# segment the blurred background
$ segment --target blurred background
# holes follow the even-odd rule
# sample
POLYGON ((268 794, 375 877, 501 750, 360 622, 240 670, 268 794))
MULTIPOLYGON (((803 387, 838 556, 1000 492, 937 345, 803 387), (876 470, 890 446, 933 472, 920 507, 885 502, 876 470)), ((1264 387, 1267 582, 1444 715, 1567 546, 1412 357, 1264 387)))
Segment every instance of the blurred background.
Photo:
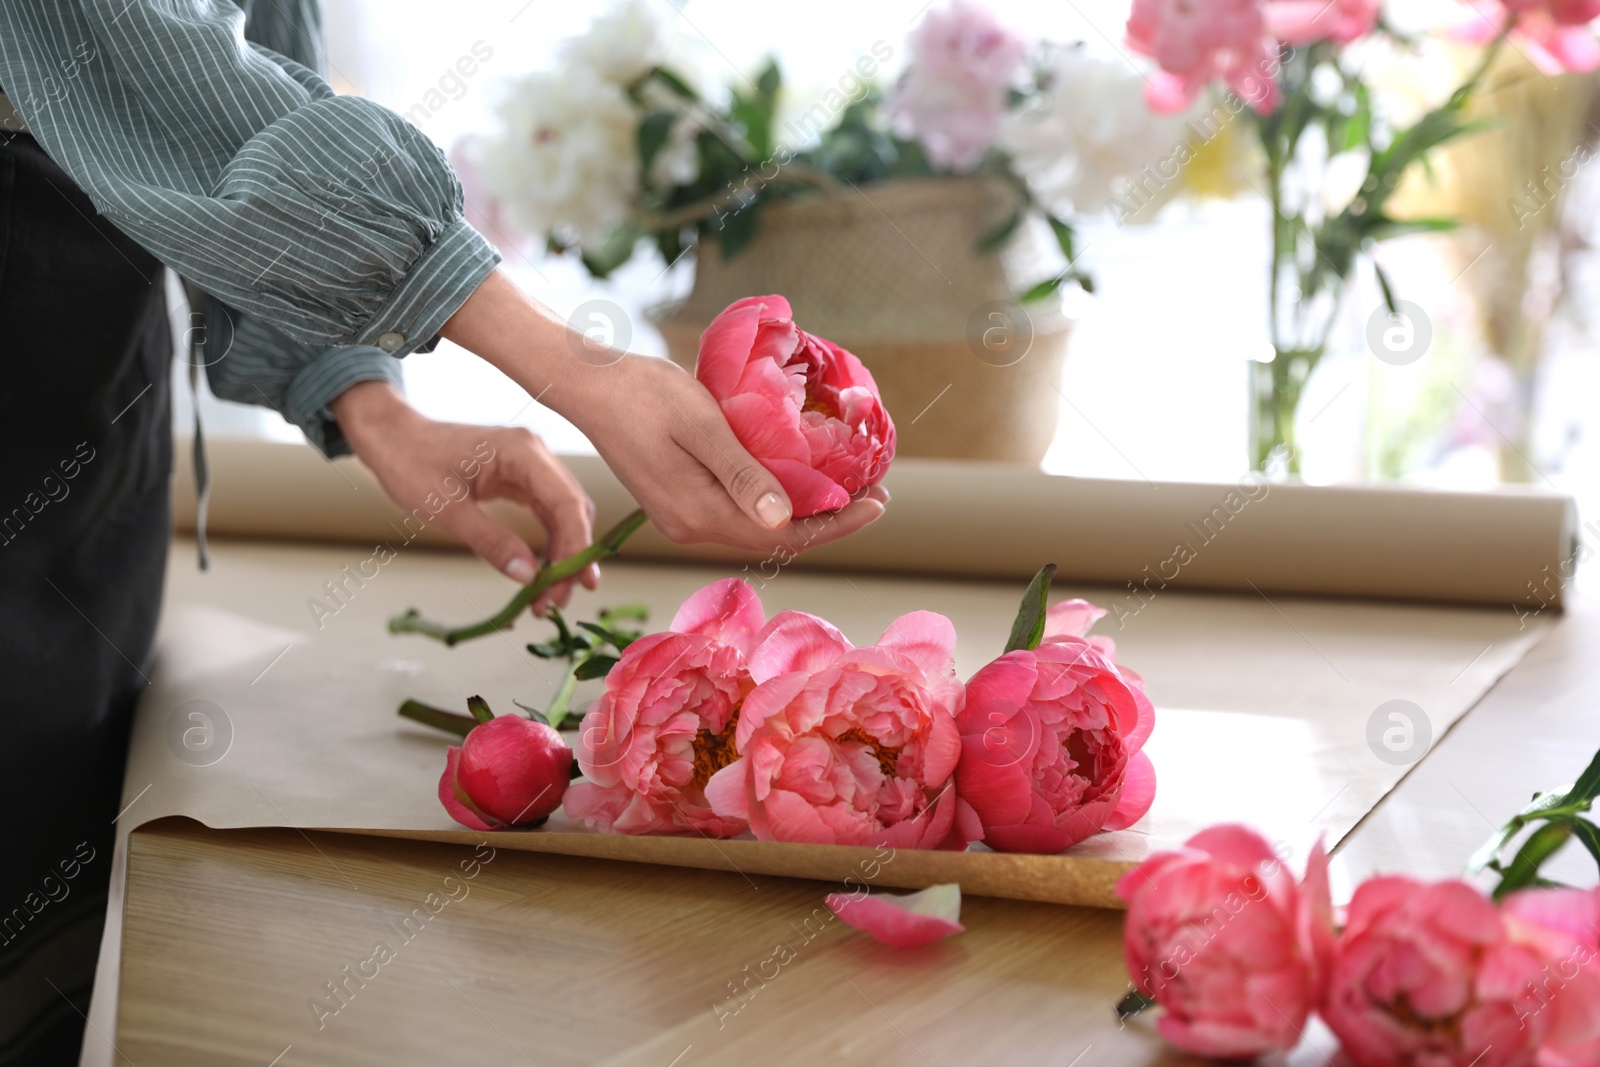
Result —
MULTIPOLYGON (((1542 72, 1513 39, 1472 108, 1489 126, 1436 150, 1395 195, 1396 203, 1459 219, 1457 229, 1386 240, 1372 255, 1411 317, 1404 324, 1417 348, 1401 361, 1371 343, 1373 316, 1388 316, 1376 269, 1363 258, 1349 274, 1326 343, 1293 413, 1300 475, 1310 482, 1387 481, 1477 489, 1521 481, 1593 498, 1600 492, 1600 365, 1589 310, 1600 285, 1593 240, 1600 184, 1586 163, 1594 142, 1600 85, 1592 74, 1542 72)), ((1050 472, 1096 478, 1235 481, 1250 469, 1251 374, 1272 349, 1268 304, 1273 231, 1269 191, 1246 144, 1230 144, 1231 159, 1206 166, 1246 171, 1200 195, 1172 196, 1129 220, 1114 209, 1075 210, 1076 266, 1093 278, 1094 293, 1064 285, 1051 311, 1071 321, 1070 337, 1052 403, 1060 407, 1041 465, 1050 472)), ((330 76, 338 91, 366 95, 409 117, 446 152, 498 128, 497 108, 524 75, 558 63, 561 46, 615 6, 607 0, 458 0, 444 9, 433 0, 325 0, 330 76)), ((650 0, 671 29, 673 66, 699 87, 753 85, 771 56, 782 66, 777 127, 808 109, 877 43, 889 54, 876 78, 887 91, 907 63, 907 35, 946 0, 772 0, 757 7, 744 0, 650 0)), ((1339 61, 1360 71, 1378 110, 1403 120, 1447 98, 1477 57, 1458 29, 1473 9, 1452 0, 1386 4, 1384 37, 1353 43, 1339 61)), ((660 356, 668 347, 647 312, 688 296, 695 282, 694 253, 669 264, 648 241, 605 279, 594 278, 576 255, 547 253, 542 237, 514 249, 504 264, 521 286, 564 317, 595 298, 625 309, 634 351, 660 356)), ((408 393, 423 413, 446 420, 525 423, 563 452, 590 451, 582 436, 480 361, 447 344, 405 360, 408 393)), ((990 0, 993 17, 1029 42, 1052 41, 1146 76, 1152 61, 1127 47, 1128 4, 1117 0, 990 0)), ((298 434, 270 411, 225 404, 206 396, 201 403, 214 433, 298 440, 298 434)), ((1114 132, 1126 101, 1097 101, 1090 91, 1074 105, 1114 132)), ((1031 216, 1023 225, 1048 235, 1045 220, 1031 216)), ((190 418, 180 403, 175 425, 185 431, 190 418)), ((1042 244, 1059 265, 1066 261, 1047 238, 1042 244)))

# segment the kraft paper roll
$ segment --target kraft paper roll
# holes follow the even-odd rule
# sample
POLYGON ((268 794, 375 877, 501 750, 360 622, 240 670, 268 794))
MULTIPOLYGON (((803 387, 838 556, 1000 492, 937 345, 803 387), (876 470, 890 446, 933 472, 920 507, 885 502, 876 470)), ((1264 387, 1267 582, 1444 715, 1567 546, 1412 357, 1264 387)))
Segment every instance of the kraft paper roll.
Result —
MULTIPOLYGON (((1062 580, 1114 585, 1121 595, 1106 605, 1114 614, 1131 613, 1167 588, 1512 606, 1522 611, 1560 610, 1579 554, 1576 508, 1570 497, 1532 488, 1473 493, 1374 486, 1312 486, 1270 483, 1252 474, 1231 485, 1071 478, 1000 465, 906 458, 896 462, 885 483, 894 499, 884 519, 854 536, 807 552, 795 560, 756 556, 714 546, 676 546, 647 526, 627 544, 628 558, 713 561, 742 569, 753 578, 770 578, 789 565, 866 572, 1023 579, 1046 562, 1057 563, 1062 580)), ((210 443, 214 483, 208 527, 213 536, 449 545, 447 533, 392 506, 358 460, 329 462, 304 446, 224 438, 210 443)), ((635 505, 598 457, 564 457, 596 503, 601 529, 635 505)), ((195 511, 190 471, 181 463, 174 500, 177 528, 192 532, 195 511)), ((536 520, 515 508, 498 508, 498 514, 537 545, 544 539, 536 520)), ((805 520, 820 531, 826 516, 805 520)))

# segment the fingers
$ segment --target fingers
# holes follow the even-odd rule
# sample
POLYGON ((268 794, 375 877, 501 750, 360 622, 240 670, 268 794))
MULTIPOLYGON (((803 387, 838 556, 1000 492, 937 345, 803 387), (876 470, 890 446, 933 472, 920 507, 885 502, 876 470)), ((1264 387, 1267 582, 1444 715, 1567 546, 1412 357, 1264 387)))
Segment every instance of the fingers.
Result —
MULTIPOLYGON (((508 498, 531 508, 547 530, 547 542, 543 554, 547 561, 563 559, 586 548, 593 540, 593 504, 577 480, 537 437, 522 429, 507 429, 501 454, 504 462, 493 481, 483 487, 484 494, 508 498)), ((531 607, 536 614, 543 616, 551 604, 565 607, 571 597, 572 582, 567 580, 540 594, 531 607)), ((598 567, 590 564, 574 578, 592 590, 598 585, 598 567)))
POLYGON ((887 491, 875 488, 837 512, 819 514, 796 520, 790 524, 775 551, 786 550, 796 554, 845 537, 858 531, 882 517, 888 497, 887 491))
POLYGON ((538 564, 530 547, 510 529, 491 517, 472 499, 464 499, 439 513, 438 524, 463 541, 474 553, 511 579, 521 584, 533 581, 538 569, 538 564))
POLYGON ((765 530, 782 530, 792 517, 791 503, 781 484, 742 446, 719 409, 714 409, 709 417, 691 421, 679 443, 711 471, 743 514, 765 530))

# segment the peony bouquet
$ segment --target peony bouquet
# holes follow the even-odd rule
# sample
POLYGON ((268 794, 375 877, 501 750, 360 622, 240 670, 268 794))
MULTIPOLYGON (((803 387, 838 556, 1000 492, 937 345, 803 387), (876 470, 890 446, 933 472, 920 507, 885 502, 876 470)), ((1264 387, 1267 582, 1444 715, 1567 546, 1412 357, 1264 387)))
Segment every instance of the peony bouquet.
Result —
POLYGON ((1070 281, 1089 282, 1078 266, 1072 221, 1077 213, 1099 211, 1111 201, 1115 186, 1183 139, 1181 118, 1152 114, 1140 106, 1143 77, 1125 63, 1092 58, 1081 48, 1029 41, 974 0, 952 0, 927 10, 908 37, 898 78, 881 85, 886 66, 900 59, 891 43, 876 41, 817 100, 799 99, 770 59, 756 77, 719 88, 703 77, 653 3, 621 0, 583 35, 564 44, 553 68, 528 75, 509 87, 493 130, 461 142, 453 156, 467 189, 469 211, 475 224, 505 245, 536 238, 556 250, 576 249, 593 275, 603 277, 632 257, 642 242, 654 246, 668 265, 701 242, 712 242, 732 259, 756 236, 764 209, 785 198, 860 194, 876 182, 984 175, 1002 182, 1015 193, 1015 208, 981 241, 978 252, 996 251, 1031 217, 1045 219, 1067 260, 1067 269, 1025 295, 1042 300, 1070 281))
POLYGON ((1368 331, 1380 357, 1404 363, 1419 327, 1370 253, 1376 244, 1399 235, 1450 230, 1456 222, 1444 217, 1398 217, 1393 201, 1403 179, 1426 168, 1430 151, 1478 128, 1467 109, 1508 45, 1526 54, 1546 74, 1600 67, 1600 50, 1589 24, 1600 16, 1597 0, 1472 0, 1463 4, 1455 40, 1480 50, 1463 82, 1441 102, 1407 124, 1397 123, 1380 105, 1365 67, 1380 43, 1412 51, 1417 41, 1386 23, 1380 0, 1134 0, 1126 31, 1129 49, 1153 63, 1145 96, 1154 113, 1188 115, 1191 138, 1176 162, 1204 170, 1216 167, 1220 150, 1240 142, 1233 126, 1241 118, 1259 143, 1262 174, 1242 180, 1272 204, 1269 332, 1273 350, 1252 364, 1251 458, 1256 469, 1299 473, 1294 418, 1307 382, 1320 362, 1362 259, 1371 262, 1389 318, 1368 331))

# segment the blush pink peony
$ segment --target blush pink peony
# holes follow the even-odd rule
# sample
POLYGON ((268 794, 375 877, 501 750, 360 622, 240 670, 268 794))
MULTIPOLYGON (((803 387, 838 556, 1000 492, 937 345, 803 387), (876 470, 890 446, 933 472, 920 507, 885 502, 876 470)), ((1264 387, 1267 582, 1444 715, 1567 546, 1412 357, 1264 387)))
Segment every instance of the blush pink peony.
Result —
POLYGON ((1198 833, 1180 850, 1155 854, 1120 879, 1116 891, 1128 905, 1124 944, 1126 963, 1136 989, 1166 1009, 1156 1028, 1178 1048, 1202 1056, 1241 1060, 1294 1047, 1317 1000, 1332 950, 1333 931, 1326 858, 1319 842, 1310 854, 1304 880, 1298 884, 1263 837, 1240 825, 1221 825, 1198 833))
POLYGON ((715 813, 706 800, 706 783, 735 758, 733 743, 741 706, 752 686, 745 658, 765 620, 760 600, 747 583, 730 577, 698 591, 683 604, 667 630, 632 642, 606 677, 605 692, 585 716, 580 727, 577 760, 585 779, 569 788, 564 808, 573 819, 602 830, 633 834, 690 830, 721 838, 744 831, 745 818, 715 813))
POLYGON ((1115 646, 1109 639, 1082 636, 1104 612, 1086 601, 1068 601, 1049 609, 1044 640, 1037 649, 1010 652, 980 670, 967 684, 965 704, 957 720, 962 736, 962 755, 956 773, 957 791, 982 820, 985 844, 1000 851, 1056 853, 1105 829, 1124 829, 1138 821, 1151 806, 1155 790, 1154 767, 1141 749, 1154 727, 1154 710, 1137 675, 1114 665, 1115 646))
POLYGON ((439 799, 454 820, 474 830, 502 829, 507 826, 527 826, 543 822, 561 803, 569 784, 573 754, 553 727, 516 715, 503 715, 479 724, 464 737, 461 747, 449 746, 445 770, 439 782, 439 799))
POLYGON ((895 619, 875 645, 856 649, 827 621, 799 611, 777 615, 758 637, 750 657, 750 672, 757 685, 744 702, 734 739, 739 758, 713 776, 705 793, 717 814, 747 821, 760 840, 921 848, 962 848, 981 832, 969 807, 952 791, 952 776, 962 748, 954 717, 963 695, 952 664, 956 632, 947 617, 919 611, 895 619))
POLYGON ((1329 41, 1341 45, 1348 44, 1370 33, 1376 25, 1381 12, 1381 0, 1267 0, 1266 19, 1268 33, 1276 40, 1291 46, 1300 47, 1322 41, 1329 41))
POLYGON ((783 484, 796 519, 843 507, 853 495, 881 481, 895 453, 895 429, 870 373, 851 352, 796 327, 788 301, 779 295, 741 299, 720 313, 702 335, 695 375, 718 402, 740 443, 783 484))
POLYGON ((1427 883, 1404 877, 1376 877, 1360 885, 1352 899, 1320 1013, 1356 1067, 1426 1064, 1435 1067, 1512 1067, 1553 1062, 1538 1057, 1557 1013, 1543 1010, 1535 992, 1544 977, 1545 953, 1476 888, 1458 880, 1427 883))
POLYGON ((1008 92, 1020 72, 1027 53, 1027 41, 998 21, 986 7, 968 0, 955 0, 946 8, 930 9, 909 39, 909 63, 889 102, 888 112, 902 134, 917 139, 934 165, 961 173, 974 169, 994 142, 1005 119, 1008 92))
POLYGON ((1126 31, 1129 48, 1154 60, 1159 68, 1147 84, 1146 99, 1155 110, 1169 114, 1184 110, 1215 80, 1226 84, 1255 110, 1264 114, 1273 111, 1280 95, 1274 76, 1278 60, 1276 43, 1268 32, 1266 14, 1262 0, 1134 0, 1126 31))
POLYGON ((1600 68, 1600 45, 1590 24, 1600 17, 1600 0, 1495 0, 1490 5, 1472 4, 1472 19, 1461 34, 1472 43, 1484 44, 1503 33, 1508 23, 1514 20, 1513 31, 1521 50, 1545 74, 1552 75, 1567 72, 1586 72, 1600 68))

